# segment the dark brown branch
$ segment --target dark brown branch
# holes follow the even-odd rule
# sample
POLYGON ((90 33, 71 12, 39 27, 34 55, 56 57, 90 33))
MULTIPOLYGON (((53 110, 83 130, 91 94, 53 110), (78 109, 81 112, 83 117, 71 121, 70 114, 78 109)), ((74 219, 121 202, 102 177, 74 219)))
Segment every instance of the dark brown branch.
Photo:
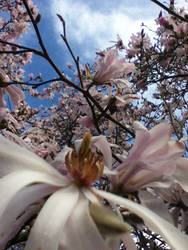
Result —
POLYGON ((45 55, 46 54, 47 56, 47 51, 45 47, 39 31, 37 23, 34 18, 30 9, 28 5, 27 0, 23 0, 23 2, 27 11, 28 14, 30 18, 36 33, 38 40, 39 43, 41 48, 45 55))
POLYGON ((28 50, 30 49, 26 50, 12 51, 14 50, 8 51, 0 51, 0 54, 20 54, 30 52, 32 52, 32 49, 28 50))
POLYGON ((184 22, 188 22, 188 20, 185 18, 181 16, 169 8, 167 7, 163 4, 157 0, 149 0, 153 2, 165 10, 170 14, 174 16, 180 20, 184 22))
POLYGON ((55 78, 57 79, 53 79, 45 81, 38 83, 21 82, 20 81, 4 82, 0 81, 0 86, 1 88, 6 87, 10 85, 14 85, 16 84, 20 85, 33 86, 31 87, 36 88, 42 85, 44 85, 48 83, 59 81, 61 81, 61 79, 59 78, 55 78))
MULTIPOLYGON (((26 50, 40 56, 42 56, 42 52, 38 50, 24 46, 9 42, 5 41, 0 39, 0 43, 12 46, 13 47, 15 47, 21 49, 26 50)), ((6 51, 5 52, 6 54, 6 51)))
MULTIPOLYGON (((90 93, 72 82, 73 81, 68 80, 63 74, 53 61, 49 55, 45 47, 43 42, 37 25, 35 21, 27 3, 27 0, 23 0, 23 2, 27 10, 29 15, 32 22, 42 50, 43 50, 43 54, 41 51, 39 55, 46 59, 49 63, 54 69, 59 76, 61 80, 65 82, 70 86, 74 88, 83 94, 87 101, 88 99, 90 100, 88 103, 91 108, 92 106, 92 103, 91 105, 90 101, 98 108, 100 112, 103 112, 103 108, 100 105, 90 94, 90 93)), ((106 113, 105 112, 104 117, 105 117, 113 122, 122 128, 134 137, 135 136, 133 132, 129 129, 117 121, 109 115, 106 113)), ((75 60, 79 70, 79 59, 75 60)), ((65 25, 64 27, 64 35, 66 34, 65 25)), ((81 76, 80 74, 80 79, 82 82, 81 76)), ((94 111, 94 109, 92 108, 91 109, 94 111)))

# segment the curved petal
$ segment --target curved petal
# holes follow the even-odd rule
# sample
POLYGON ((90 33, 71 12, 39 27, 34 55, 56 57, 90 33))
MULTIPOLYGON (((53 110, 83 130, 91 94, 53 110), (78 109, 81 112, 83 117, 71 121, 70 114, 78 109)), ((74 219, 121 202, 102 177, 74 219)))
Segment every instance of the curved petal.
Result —
POLYGON ((137 250, 136 244, 133 239, 131 235, 129 234, 124 234, 121 239, 126 248, 126 250, 137 250))
POLYGON ((187 250, 188 242, 188 236, 184 234, 168 222, 150 210, 136 203, 125 198, 119 197, 113 194, 102 191, 95 189, 92 190, 98 195, 117 204, 125 206, 127 209, 136 214, 143 219, 145 223, 150 229, 159 234, 164 238, 169 246, 174 250, 187 250))
POLYGON ((89 209, 88 205, 89 202, 84 195, 80 193, 79 200, 72 214, 67 222, 64 232, 63 232, 59 250, 68 250, 72 249, 81 250, 85 249, 96 250, 109 250, 104 240, 100 234, 98 230, 89 213, 89 209))
POLYGON ((22 170, 24 171, 17 171, 10 174, 9 174, 1 179, 0 180, 0 195, 1 199, 0 206, 0 216, 1 216, 9 203, 18 192, 22 189, 34 183, 44 183, 53 185, 59 187, 57 186, 61 187, 63 186, 63 182, 61 182, 57 179, 52 176, 48 175, 44 173, 22 170))
POLYGON ((6 88, 6 92, 7 92, 10 98, 13 103, 15 108, 17 109, 21 101, 23 101, 25 98, 24 92, 20 89, 19 88, 12 85, 11 86, 7 86, 6 88))
POLYGON ((104 159, 104 163, 107 167, 111 169, 112 165, 112 158, 111 149, 107 140, 105 136, 95 136, 97 137, 92 137, 91 142, 91 148, 93 144, 97 149, 99 149, 103 155, 104 159))
MULTIPOLYGON (((63 188, 54 193, 46 202, 39 214, 32 228, 26 245, 25 250, 55 250, 59 249, 59 242, 61 234, 66 223, 71 214, 73 209, 77 203, 79 194, 77 187, 71 186, 67 188, 63 188)), ((75 238, 73 238, 69 236, 71 240, 75 238)), ((76 246, 76 244, 73 245, 76 246)))
POLYGON ((183 157, 179 159, 176 162, 176 169, 174 175, 173 173, 173 178, 175 178, 175 179, 182 187, 187 193, 188 191, 188 158, 183 158, 183 157))
MULTIPOLYGON (((101 135, 102 136, 95 136, 91 137, 91 148, 93 147, 98 149, 102 154, 104 158, 104 164, 109 168, 111 168, 112 164, 112 158, 111 149, 109 145, 110 145, 107 140, 106 137, 101 135)), ((79 150, 79 148, 82 142, 82 140, 76 140, 74 145, 76 149, 77 153, 79 150)))
POLYGON ((35 204, 27 209, 24 214, 23 214, 17 219, 12 227, 8 227, 6 224, 6 230, 1 232, 0 247, 1 250, 4 250, 9 240, 10 240, 20 231, 22 227, 25 223, 27 221, 34 215, 38 213, 38 212, 41 208, 41 204, 35 204), (4 235, 4 231, 5 233, 4 235))
POLYGON ((34 212, 38 211, 41 207, 41 205, 40 204, 36 204, 36 201, 39 201, 40 199, 45 197, 56 190, 57 190, 57 187, 52 186, 44 184, 35 184, 37 185, 27 187, 19 192, 18 193, 11 201, 0 218, 0 249, 3 249, 6 245, 9 240, 15 236, 15 235, 21 228, 25 222, 25 220, 27 220, 32 216, 34 212))
POLYGON ((11 172, 24 169, 26 170, 39 171, 50 175, 68 184, 68 180, 64 177, 57 171, 41 158, 35 154, 23 148, 2 136, 0 136, 0 159, 1 165, 0 172, 0 176, 3 176, 11 172))
POLYGON ((142 205, 146 207, 152 211, 159 215, 161 214, 162 219, 163 218, 172 224, 173 224, 173 221, 172 216, 171 216, 167 207, 163 201, 163 200, 158 197, 155 196, 149 192, 145 190, 142 190, 138 192, 138 195, 142 205))

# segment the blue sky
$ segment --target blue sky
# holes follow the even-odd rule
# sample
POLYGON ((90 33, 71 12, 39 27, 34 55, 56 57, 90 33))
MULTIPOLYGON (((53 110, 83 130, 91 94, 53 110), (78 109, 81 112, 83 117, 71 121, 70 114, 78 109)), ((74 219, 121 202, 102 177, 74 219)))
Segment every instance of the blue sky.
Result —
MULTIPOLYGON (((141 24, 143 23, 151 29, 155 30, 156 28, 155 21, 161 9, 149 0, 121 0, 117 1, 111 0, 42 0, 32 0, 38 7, 42 17, 39 27, 42 37, 50 55, 60 69, 66 73, 69 72, 67 68, 66 63, 72 60, 69 53, 66 48, 63 41, 60 36, 62 32, 62 25, 56 15, 57 13, 63 16, 66 22, 68 39, 75 55, 80 57, 80 61, 83 65, 88 62, 92 64, 96 56, 95 52, 98 49, 103 49, 112 45, 113 44, 109 41, 116 40, 117 34, 119 34, 126 46, 132 33, 135 33, 141 30, 141 24)), ((32 64, 27 64, 25 68, 25 78, 28 79, 28 73, 32 72, 36 75, 41 72, 43 76, 43 80, 48 80, 57 76, 47 62, 37 56, 33 56, 32 64)), ((30 46, 34 48, 39 48, 38 42, 32 28, 21 38, 21 44, 30 46)), ((186 5, 188 6, 187 0, 177 0, 176 2, 181 7, 186 5)), ((38 106, 39 102, 35 99, 35 105, 38 106)), ((152 38, 152 33, 150 33, 150 37, 152 38)))
MULTIPOLYGON (((42 0, 32 0, 38 7, 42 15, 42 19, 39 26, 42 36, 50 54, 60 68, 65 69, 67 61, 71 61, 70 57, 60 36, 62 32, 62 27, 61 23, 55 14, 57 13, 61 14, 65 19, 67 26, 67 35, 74 52, 79 56, 82 63, 94 60, 96 49, 104 49, 104 48, 113 44, 109 42, 116 39, 118 33, 127 45, 127 43, 131 34, 141 30, 141 23, 143 22, 151 28, 155 27, 154 19, 158 16, 160 9, 148 0, 119 0, 118 2, 111 0, 91 0, 87 1, 81 0, 42 0)), ((31 45, 36 48, 39 47, 33 31, 31 29, 22 39, 22 44, 31 45)), ((51 73, 46 64, 34 57, 33 60, 33 66, 36 62, 38 66, 31 69, 35 72, 45 72, 46 76, 51 73)), ((26 66, 27 71, 31 65, 26 66)))
MULTIPOLYGON (((50 54, 57 64, 62 70, 66 70, 66 62, 71 61, 70 56, 60 36, 62 32, 62 25, 56 15, 57 13, 62 15, 66 22, 67 26, 67 35, 75 55, 80 57, 81 63, 92 62, 95 57, 95 53, 97 49, 103 49, 113 44, 109 42, 116 39, 118 33, 126 45, 132 33, 135 33, 141 30, 141 24, 143 23, 152 29, 156 28, 154 19, 159 15, 160 8, 149 0, 121 0, 117 1, 111 0, 59 0, 32 0, 38 6, 39 10, 42 15, 42 19, 39 26, 43 39, 48 49, 50 54)), ((45 63, 37 58, 33 57, 33 64, 37 63, 37 67, 31 68, 35 72, 45 72, 47 78, 52 73, 45 63)), ((38 47, 38 43, 32 30, 22 37, 22 44, 30 45, 36 48, 38 47)), ((183 6, 187 0, 177 0, 180 6, 183 6)), ((28 65, 27 69, 32 65, 28 65)))

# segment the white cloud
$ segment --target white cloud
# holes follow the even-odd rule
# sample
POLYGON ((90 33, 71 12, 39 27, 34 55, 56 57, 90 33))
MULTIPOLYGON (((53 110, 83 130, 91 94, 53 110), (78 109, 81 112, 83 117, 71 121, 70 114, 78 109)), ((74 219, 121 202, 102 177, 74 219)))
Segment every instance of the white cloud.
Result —
MULTIPOLYGON (((91 57, 91 51, 93 54, 96 49, 103 49, 110 45, 109 41, 116 40, 116 36, 118 33, 125 43, 126 44, 129 39, 131 34, 141 30, 141 23, 144 22, 149 28, 154 28, 155 24, 154 19, 158 16, 159 10, 156 6, 155 11, 152 4, 146 5, 140 5, 135 6, 131 5, 129 0, 129 6, 125 5, 125 1, 119 1, 118 5, 114 8, 109 4, 109 9, 105 6, 104 12, 102 9, 102 1, 100 5, 100 9, 96 7, 95 9, 90 6, 89 2, 77 0, 76 1, 70 0, 52 0, 51 3, 51 10, 54 26, 58 34, 62 33, 62 26, 61 24, 55 15, 56 12, 62 15, 66 22, 67 26, 67 32, 72 41, 76 42, 80 46, 80 50, 82 50, 82 56, 91 57)), ((144 1, 142 0, 142 4, 144 1)))
POLYGON ((183 6, 186 10, 187 12, 188 10, 188 0, 176 0, 175 3, 177 6, 182 8, 183 6))

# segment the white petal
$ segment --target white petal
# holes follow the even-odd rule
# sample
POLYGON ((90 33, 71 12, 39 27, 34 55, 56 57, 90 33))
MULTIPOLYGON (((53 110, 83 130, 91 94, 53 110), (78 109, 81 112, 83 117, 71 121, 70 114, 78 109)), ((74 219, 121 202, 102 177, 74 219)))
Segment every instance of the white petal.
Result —
MULTIPOLYGON (((46 202, 39 214, 32 228, 26 245, 25 250, 57 250, 59 246, 59 242, 61 235, 63 229, 77 202, 79 193, 77 187, 71 186, 67 188, 63 188, 54 193, 46 202)), ((70 235, 68 236, 73 240, 75 239, 70 235)))
POLYGON ((103 174, 108 175, 116 175, 119 173, 115 170, 111 170, 105 166, 104 169, 103 174))
POLYGON ((41 204, 35 204, 27 209, 14 223, 10 228, 7 224, 5 230, 1 232, 0 249, 3 250, 4 250, 9 240, 13 239, 13 238, 21 229, 25 223, 27 221, 34 215, 38 213, 38 210, 39 212, 41 208, 41 204), (4 235, 4 233, 6 230, 7 232, 4 235))
POLYGON ((24 171, 17 171, 7 175, 1 179, 0 180, 0 195, 1 199, 0 206, 0 216, 1 216, 4 210, 15 195, 23 188, 34 183, 45 183, 50 184, 56 186, 64 186, 63 180, 61 184, 61 182, 53 176, 48 175, 45 173, 30 171, 22 170, 24 171))
POLYGON ((9 240, 14 237, 17 232, 18 232, 25 222, 25 219, 29 219, 29 216, 32 216, 35 211, 41 207, 37 204, 33 204, 37 201, 44 197, 45 197, 54 191, 57 190, 57 187, 52 186, 44 184, 35 184, 37 185, 27 187, 19 192, 18 193, 10 202, 4 212, 0 218, 0 249, 4 248, 2 246, 7 244, 8 240, 9 240))
POLYGON ((41 158, 35 154, 23 148, 2 136, 0 136, 0 161, 1 165, 0 172, 0 176, 3 176, 13 171, 25 169, 29 170, 45 172, 46 173, 62 180, 63 177, 64 181, 68 183, 68 182, 63 176, 62 177, 58 171, 57 171, 41 158))
POLYGON ((179 159, 176 162, 176 169, 174 175, 173 173, 173 178, 175 178, 175 179, 182 187, 187 193, 188 191, 188 158, 183 158, 183 157, 179 159))
POLYGON ((72 152, 72 148, 66 146, 63 148, 64 149, 60 151, 56 156, 53 162, 59 161, 60 162, 64 163, 65 161, 65 156, 66 156, 68 152, 72 152))
MULTIPOLYGON (((102 136, 95 136, 91 137, 91 148, 94 147, 95 147, 100 150, 104 158, 104 163, 107 167, 111 168, 112 164, 112 160, 111 149, 107 140, 106 137, 101 135, 102 136)), ((79 148, 82 142, 82 140, 76 140, 74 144, 75 148, 78 153, 79 149, 79 148)))
POLYGON ((174 250, 187 250, 188 242, 188 236, 182 233, 176 228, 168 222, 150 210, 136 203, 125 198, 119 197, 113 194, 102 191, 95 189, 96 190, 93 189, 94 192, 102 197, 115 203, 121 205, 125 206, 127 209, 136 214, 143 219, 146 225, 147 226, 152 230, 157 233, 161 235, 167 243, 174 250))
POLYGON ((61 246, 59 250, 70 250, 74 249, 79 250, 109 250, 106 245, 105 242, 99 232, 89 213, 88 203, 89 201, 80 193, 79 201, 78 202, 72 214, 67 222, 65 229, 62 235, 61 246))
POLYGON ((104 159, 104 164, 109 168, 113 167, 112 166, 112 158, 111 149, 107 140, 105 136, 95 136, 97 137, 92 137, 91 142, 91 146, 93 145, 98 149, 100 150, 103 155, 104 159))
POLYGON ((83 189, 82 187, 82 192, 86 198, 90 201, 94 203, 97 203, 98 201, 98 199, 94 193, 93 195, 93 192, 89 189, 84 187, 83 189))
POLYGON ((153 195, 149 192, 145 190, 140 190, 138 194, 142 205, 146 207, 160 216, 161 213, 162 218, 163 218, 172 224, 173 224, 173 221, 171 216, 167 207, 163 201, 163 200, 158 197, 157 197, 153 195))
POLYGON ((131 235, 129 234, 124 234, 121 238, 121 239, 123 242, 126 248, 126 250, 137 250, 136 244, 131 235))

